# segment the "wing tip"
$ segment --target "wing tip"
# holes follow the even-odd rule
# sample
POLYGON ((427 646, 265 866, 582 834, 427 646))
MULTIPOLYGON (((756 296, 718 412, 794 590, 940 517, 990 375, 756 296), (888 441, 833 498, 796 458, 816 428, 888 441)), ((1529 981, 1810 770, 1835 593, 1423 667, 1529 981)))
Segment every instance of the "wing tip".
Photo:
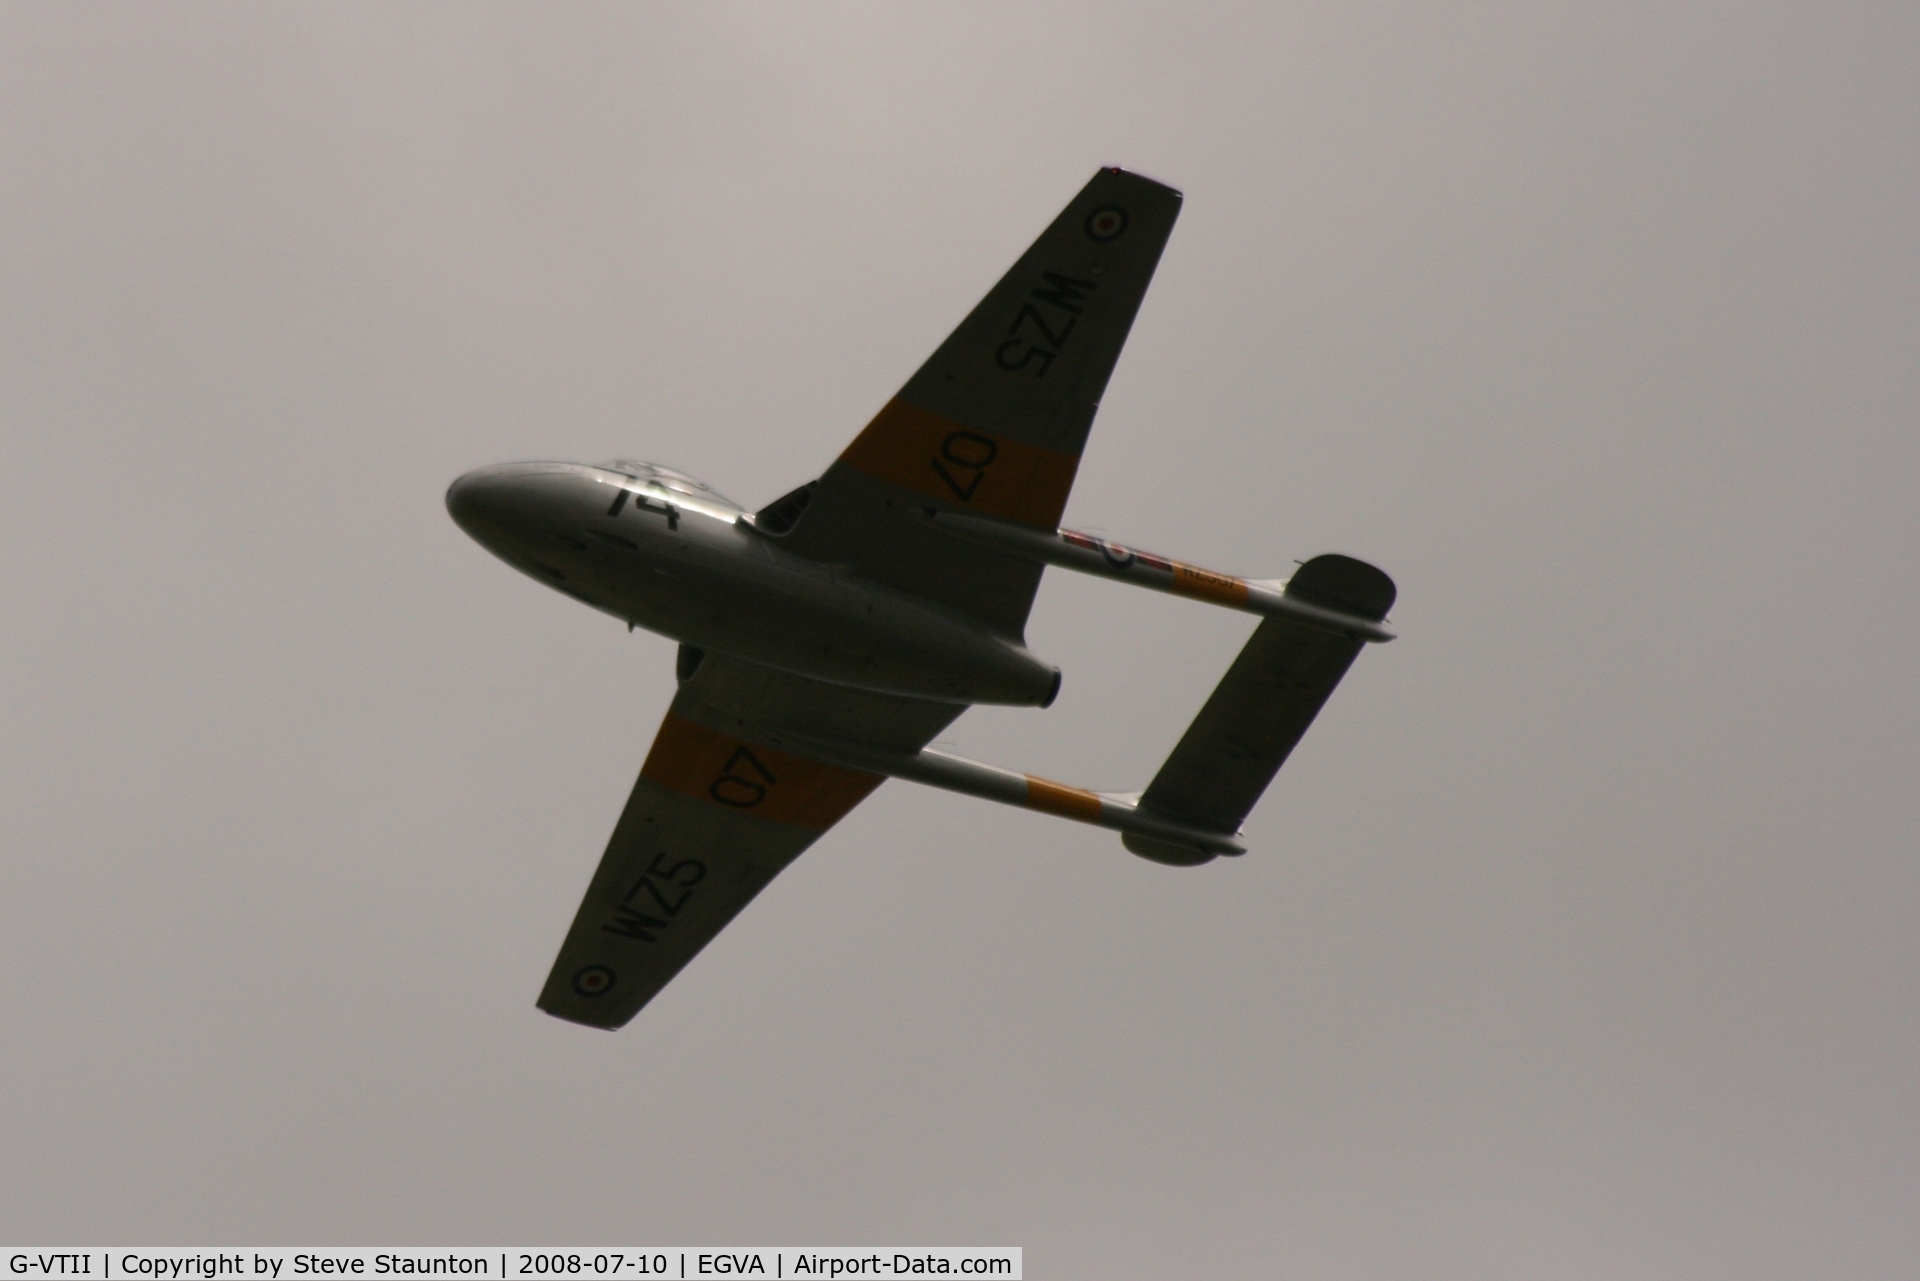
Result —
POLYGON ((536 1008, 556 1019, 581 1026, 609 1032, 615 1031, 624 1026, 632 1018, 631 1013, 612 1022, 603 1016, 599 1019, 593 1018, 593 1012, 576 1009, 569 1009, 548 1003, 544 997, 536 1003, 536 1008))
POLYGON ((1181 190, 1142 173, 1117 165, 1103 166, 1099 173, 1128 179, 1147 184, 1168 194, 1176 201, 1183 201, 1185 195, 1181 190))

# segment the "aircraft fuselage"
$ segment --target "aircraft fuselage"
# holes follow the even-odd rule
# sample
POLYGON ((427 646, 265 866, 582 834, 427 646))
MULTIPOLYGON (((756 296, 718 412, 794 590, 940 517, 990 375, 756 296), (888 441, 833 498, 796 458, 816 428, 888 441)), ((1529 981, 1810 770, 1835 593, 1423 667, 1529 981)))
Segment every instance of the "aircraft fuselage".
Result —
POLYGON ((787 552, 742 509, 690 477, 653 466, 532 462, 483 467, 457 479, 446 494, 449 511, 464 530, 501 559, 547 585, 612 616, 687 644, 836 684, 947 702, 1047 706, 1058 689, 1060 676, 1016 639, 999 636, 980 624, 846 572, 787 552))

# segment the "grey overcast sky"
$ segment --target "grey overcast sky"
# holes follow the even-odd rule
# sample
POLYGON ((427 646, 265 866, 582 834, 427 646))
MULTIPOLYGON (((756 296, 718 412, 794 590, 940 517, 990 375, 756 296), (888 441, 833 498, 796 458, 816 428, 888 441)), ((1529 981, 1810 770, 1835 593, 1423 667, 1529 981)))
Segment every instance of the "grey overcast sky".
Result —
MULTIPOLYGON (((0 709, 0 1237, 82 1243, 1022 1244, 1031 1277, 1892 1278, 1920 1273, 1920 663, 1920 443, 1920 8, 1910 3, 1352 1, 1287 5, 53 6, 0 7, 0 709), (492 460, 644 456, 689 470, 752 507, 819 472, 1100 164, 1124 164, 1184 189, 1188 202, 1095 427, 1068 521, 1227 571, 1273 576, 1326 549, 1368 557, 1397 578, 1399 642, 1366 652, 1247 826, 1252 853, 1191 871, 1145 864, 1105 833, 893 782, 808 853, 624 1032, 606 1036, 543 1017, 532 1003, 672 691, 672 646, 538 587, 466 540, 441 506, 454 475, 492 460)), ((1067 678, 1051 711, 972 711, 949 734, 957 750, 1108 790, 1143 786, 1252 627, 1245 616, 1050 573, 1028 635, 1067 678)))

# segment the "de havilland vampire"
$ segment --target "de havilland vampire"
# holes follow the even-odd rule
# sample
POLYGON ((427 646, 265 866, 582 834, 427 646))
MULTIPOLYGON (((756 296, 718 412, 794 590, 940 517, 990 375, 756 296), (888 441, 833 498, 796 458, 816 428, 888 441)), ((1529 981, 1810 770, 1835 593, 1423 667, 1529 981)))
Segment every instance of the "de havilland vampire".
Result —
POLYGON ((1364 644, 1392 639, 1384 624, 1396 588, 1378 568, 1336 553, 1312 558, 1285 581, 1243 580, 1058 527, 1094 414, 1182 203, 1180 192, 1136 174, 1106 168, 1092 180, 945 342, 822 475, 753 513, 685 474, 649 463, 516 463, 469 471, 448 489, 447 506, 461 528, 513 567, 613 617, 679 640, 678 689, 538 1001, 559 1018, 608 1029, 624 1025, 779 872, 888 777, 899 777, 1115 829, 1135 855, 1183 867, 1242 852, 1241 824, 1364 644), (1048 707, 1060 688, 1061 672, 1026 648, 1023 626, 1047 564, 1260 614, 1257 629, 1150 785, 1140 794, 1096 793, 931 750, 927 745, 972 703, 1048 707))

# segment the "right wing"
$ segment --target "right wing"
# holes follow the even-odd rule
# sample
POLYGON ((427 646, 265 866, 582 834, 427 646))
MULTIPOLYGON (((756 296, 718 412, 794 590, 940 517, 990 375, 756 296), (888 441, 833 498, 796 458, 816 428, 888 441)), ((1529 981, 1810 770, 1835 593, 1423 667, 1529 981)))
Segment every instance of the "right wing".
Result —
POLYGON ((1134 173, 1102 169, 820 479, 817 489, 801 499, 804 516, 788 518, 788 547, 805 556, 846 565, 864 577, 959 610, 1016 639, 1021 635, 1043 567, 1003 552, 960 542, 927 526, 915 513, 930 509, 976 512, 1051 531, 1058 525, 1095 412, 1181 206, 1180 192, 1134 173))
POLYGON ((883 778, 768 747, 763 740, 766 729, 785 729, 865 742, 895 750, 918 751, 963 710, 958 706, 849 690, 709 653, 676 694, 539 999, 540 1008, 563 1019, 612 1030, 625 1024, 786 866, 881 783, 883 778))

